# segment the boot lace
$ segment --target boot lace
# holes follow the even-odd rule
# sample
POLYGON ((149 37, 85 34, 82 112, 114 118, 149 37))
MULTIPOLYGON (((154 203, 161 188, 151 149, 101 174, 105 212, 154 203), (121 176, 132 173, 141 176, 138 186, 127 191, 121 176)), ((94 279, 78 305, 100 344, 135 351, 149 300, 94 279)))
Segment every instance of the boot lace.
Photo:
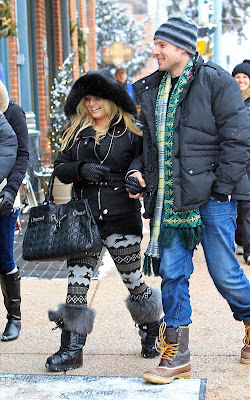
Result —
POLYGON ((243 348, 244 351, 250 344, 250 325, 246 325, 245 330, 245 337, 243 338, 243 342, 245 346, 243 348))
POLYGON ((62 319, 59 319, 55 321, 56 326, 52 328, 52 331, 57 330, 55 329, 61 328, 61 330, 64 326, 64 323, 62 319))
POLYGON ((178 349, 179 343, 173 344, 166 343, 164 334, 166 329, 166 322, 164 321, 163 320, 159 328, 159 338, 158 336, 155 340, 155 348, 157 352, 162 353, 163 353, 161 358, 163 359, 170 360, 178 351, 178 349))

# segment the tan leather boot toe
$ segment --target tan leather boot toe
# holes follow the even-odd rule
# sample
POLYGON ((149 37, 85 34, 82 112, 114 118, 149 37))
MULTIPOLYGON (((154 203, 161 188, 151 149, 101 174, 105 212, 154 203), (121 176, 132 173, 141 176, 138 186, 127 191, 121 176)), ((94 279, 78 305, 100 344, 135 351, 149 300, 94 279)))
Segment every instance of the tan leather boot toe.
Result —
POLYGON ((171 383, 174 379, 189 378, 191 378, 191 363, 189 362, 188 364, 182 365, 178 367, 170 367, 158 366, 157 368, 145 371, 145 372, 142 376, 143 379, 147 381, 152 383, 163 384, 171 383))
POLYGON ((250 364, 250 320, 244 322, 245 326, 245 336, 243 340, 244 346, 241 351, 241 357, 240 362, 243 364, 250 364))

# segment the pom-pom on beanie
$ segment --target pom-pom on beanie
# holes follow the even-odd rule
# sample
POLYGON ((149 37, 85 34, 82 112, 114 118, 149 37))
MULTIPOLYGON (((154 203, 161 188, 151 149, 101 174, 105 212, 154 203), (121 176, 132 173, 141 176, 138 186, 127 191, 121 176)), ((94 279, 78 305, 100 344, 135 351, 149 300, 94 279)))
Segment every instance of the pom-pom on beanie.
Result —
POLYGON ((168 19, 166 23, 162 24, 155 32, 154 39, 161 39, 166 41, 174 45, 187 51, 190 55, 195 55, 196 51, 197 41, 197 30, 198 32, 197 26, 194 21, 185 15, 173 15, 168 19))

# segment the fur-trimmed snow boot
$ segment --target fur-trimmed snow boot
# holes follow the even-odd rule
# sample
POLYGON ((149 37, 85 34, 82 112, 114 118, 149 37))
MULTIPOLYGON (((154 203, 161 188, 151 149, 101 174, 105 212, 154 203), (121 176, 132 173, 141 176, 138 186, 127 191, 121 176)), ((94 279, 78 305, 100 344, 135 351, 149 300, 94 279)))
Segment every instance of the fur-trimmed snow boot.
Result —
POLYGON ((8 321, 6 325, 5 329, 1 337, 1 341, 9 341, 14 340, 18 338, 21 327, 21 313, 20 308, 21 302, 20 287, 20 283, 21 277, 19 270, 15 273, 6 275, 1 273, 0 277, 1 287, 4 299, 4 303, 7 311, 7 317, 8 321))
POLYGON ((160 326, 159 331, 159 338, 156 343, 156 350, 163 353, 161 359, 159 366, 153 369, 148 370, 143 374, 142 378, 151 383, 164 384, 171 383, 174 379, 187 378, 191 378, 191 371, 190 354, 188 346, 189 340, 189 330, 188 326, 181 326, 177 329, 170 327, 166 327, 166 323, 163 321, 160 326))
POLYGON ((162 312, 162 308, 161 293, 156 289, 152 288, 148 288, 147 292, 147 296, 142 299, 138 300, 133 299, 130 294, 126 300, 126 305, 134 321, 139 328, 139 334, 141 338, 141 344, 142 348, 141 352, 141 356, 145 358, 153 358, 160 355, 155 348, 155 341, 158 335, 159 328, 158 324, 162 312))
POLYGON ((49 319, 56 322, 57 327, 62 327, 61 340, 61 345, 59 351, 54 354, 47 359, 45 366, 50 372, 57 372, 69 370, 81 367, 83 363, 82 349, 85 344, 87 335, 92 332, 95 314, 95 311, 89 307, 75 307, 67 305, 61 305, 57 312, 49 311, 49 319))

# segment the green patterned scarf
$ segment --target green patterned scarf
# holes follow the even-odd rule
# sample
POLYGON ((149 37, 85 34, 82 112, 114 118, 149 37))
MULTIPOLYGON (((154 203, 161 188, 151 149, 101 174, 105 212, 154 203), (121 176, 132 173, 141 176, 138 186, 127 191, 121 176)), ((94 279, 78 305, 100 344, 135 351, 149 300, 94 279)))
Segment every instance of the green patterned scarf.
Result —
POLYGON ((176 109, 178 104, 180 95, 184 87, 192 73, 193 59, 190 59, 186 65, 172 93, 168 103, 168 98, 171 85, 171 76, 169 72, 166 72, 161 81, 156 102, 155 116, 156 122, 156 141, 158 149, 159 175, 158 188, 154 215, 153 228, 149 244, 145 253, 144 266, 144 273, 150 275, 151 273, 151 261, 155 276, 159 275, 160 258, 159 247, 171 247, 177 231, 185 248, 192 249, 202 240, 204 233, 204 226, 200 217, 199 209, 190 210, 183 212, 174 212, 173 207, 174 202, 173 191, 172 150, 173 140, 173 129, 176 109), (163 224, 161 224, 162 220, 162 215, 164 215, 163 224))

